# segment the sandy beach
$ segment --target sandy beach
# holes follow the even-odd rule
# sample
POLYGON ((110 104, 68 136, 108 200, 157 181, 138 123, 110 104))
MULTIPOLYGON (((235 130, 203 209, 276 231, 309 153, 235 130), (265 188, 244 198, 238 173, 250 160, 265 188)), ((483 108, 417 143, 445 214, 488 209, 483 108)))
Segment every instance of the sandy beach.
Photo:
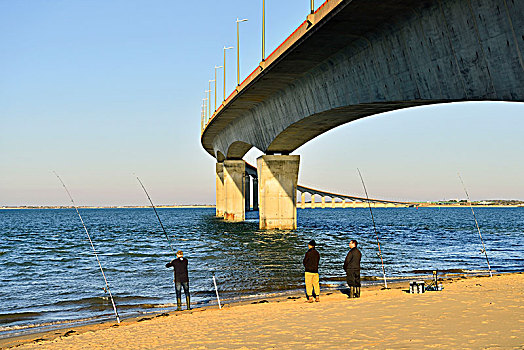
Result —
POLYGON ((503 349, 524 349, 524 274, 518 273, 483 277, 459 278, 444 281, 444 291, 419 294, 406 294, 407 283, 394 284, 389 291, 374 287, 363 289, 361 299, 350 299, 338 290, 323 294, 320 303, 306 303, 302 295, 261 300, 255 303, 229 305, 222 309, 208 308, 124 321, 118 327, 110 323, 66 329, 18 338, 5 339, 0 342, 1 348, 34 349, 142 349, 191 348, 206 349, 253 348, 276 349, 321 348, 387 349, 392 348, 503 349))

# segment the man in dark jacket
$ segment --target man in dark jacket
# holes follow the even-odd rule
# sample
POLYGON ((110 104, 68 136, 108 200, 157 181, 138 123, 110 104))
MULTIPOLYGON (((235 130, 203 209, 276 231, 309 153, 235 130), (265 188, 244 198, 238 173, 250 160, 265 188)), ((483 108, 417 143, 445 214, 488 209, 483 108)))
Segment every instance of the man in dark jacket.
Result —
POLYGON ((360 280, 360 270, 361 252, 357 249, 358 243, 356 240, 351 240, 349 244, 350 250, 347 255, 345 259, 343 267, 346 272, 346 277, 347 283, 350 289, 350 298, 356 298, 360 297, 360 289, 361 285, 360 280))
POLYGON ((181 311, 181 292, 182 286, 184 289, 184 293, 186 297, 187 310, 190 310, 190 296, 189 289, 188 264, 188 260, 183 257, 183 251, 178 251, 176 255, 176 259, 172 260, 171 262, 166 264, 166 268, 173 267, 174 269, 174 278, 177 300, 177 307, 176 311, 181 311))
POLYGON ((308 244, 308 249, 303 260, 303 264, 305 268, 306 297, 310 303, 314 301, 319 302, 320 289, 319 284, 319 279, 318 268, 320 257, 320 255, 316 249, 315 250, 316 242, 312 239, 308 244), (313 294, 316 297, 313 300, 313 294))

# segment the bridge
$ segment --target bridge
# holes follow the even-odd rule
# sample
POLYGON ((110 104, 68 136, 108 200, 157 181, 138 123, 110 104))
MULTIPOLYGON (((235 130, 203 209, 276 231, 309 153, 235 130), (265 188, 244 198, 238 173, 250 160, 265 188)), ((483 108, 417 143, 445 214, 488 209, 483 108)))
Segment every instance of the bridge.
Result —
POLYGON ((417 106, 462 101, 524 101, 524 1, 516 0, 328 0, 305 20, 293 33, 244 80, 210 117, 202 120, 201 143, 205 150, 216 159, 217 215, 236 222, 244 219, 246 163, 241 159, 254 146, 266 154, 257 159, 257 191, 260 213, 260 228, 296 229, 296 195, 300 156, 289 154, 315 137, 340 125, 365 117, 384 112, 417 106))
MULTIPOLYGON (((259 210, 258 175, 257 168, 246 162, 239 165, 244 166, 245 170, 241 179, 236 179, 237 181, 232 177, 224 176, 223 164, 216 166, 222 170, 217 173, 217 185, 216 216, 223 217, 229 221, 244 221, 246 211, 259 210), (238 198, 232 198, 232 196, 238 196, 238 198), (236 185, 241 183, 241 187, 236 185), (224 186, 228 186, 227 191, 224 186)), ((301 208, 348 208, 367 207, 369 202, 373 207, 399 207, 414 206, 415 203, 361 197, 334 193, 297 185, 296 190, 301 196, 290 196, 296 200, 294 209, 298 203, 301 208), (309 203, 306 202, 306 194, 310 194, 310 199, 309 203), (320 197, 320 202, 317 204, 315 197, 320 197), (332 200, 326 204, 326 197, 332 200)), ((273 199, 274 203, 278 203, 278 199, 273 199)), ((235 173, 240 176, 241 171, 235 173)))

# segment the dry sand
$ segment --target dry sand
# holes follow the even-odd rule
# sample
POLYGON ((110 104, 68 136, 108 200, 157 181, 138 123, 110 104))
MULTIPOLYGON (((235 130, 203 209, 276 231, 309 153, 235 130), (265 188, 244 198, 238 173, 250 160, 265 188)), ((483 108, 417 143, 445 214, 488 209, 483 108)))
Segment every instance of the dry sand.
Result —
MULTIPOLYGON (((389 291, 376 288, 363 289, 361 299, 349 299, 337 290, 328 295, 322 295, 320 303, 305 303, 305 298, 295 299, 275 298, 266 303, 235 305, 220 310, 216 309, 199 310, 171 314, 164 317, 154 317, 140 322, 136 320, 124 322, 119 327, 113 327, 109 324, 74 328, 76 333, 68 336, 62 336, 68 329, 31 336, 31 338, 56 339, 26 342, 16 349, 164 349, 173 348, 196 349, 262 348, 279 349, 325 348, 342 349, 392 349, 410 348, 465 349, 524 349, 524 274, 505 274, 492 277, 477 277, 444 281, 444 291, 421 294, 409 294, 402 291, 407 288, 407 283, 394 285, 389 291)), ((24 338, 1 341, 0 346, 4 347, 24 343, 24 338)))

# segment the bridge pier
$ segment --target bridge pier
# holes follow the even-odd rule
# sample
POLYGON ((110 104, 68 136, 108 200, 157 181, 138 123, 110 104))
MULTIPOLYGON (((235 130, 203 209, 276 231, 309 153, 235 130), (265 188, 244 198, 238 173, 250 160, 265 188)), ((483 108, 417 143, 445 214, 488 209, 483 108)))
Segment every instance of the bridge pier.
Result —
POLYGON ((225 212, 225 207, 224 184, 224 163, 216 163, 216 217, 223 217, 225 212))
POLYGON ((259 209, 259 194, 258 183, 258 179, 259 178, 255 177, 253 179, 253 209, 254 211, 258 211, 259 209))
POLYGON ((224 208, 225 206, 224 215, 224 219, 227 221, 237 222, 245 220, 245 210, 246 206, 245 201, 245 197, 246 189, 249 190, 246 184, 246 166, 244 160, 225 160, 223 164, 223 176, 224 208))
POLYGON ((251 178, 249 175, 245 174, 245 182, 244 187, 245 185, 244 198, 245 208, 245 212, 247 212, 251 210, 251 202, 250 198, 251 192, 251 178))
POLYGON ((260 229, 297 229, 296 204, 296 197, 300 155, 266 155, 257 158, 257 167, 259 186, 259 225, 260 229))

